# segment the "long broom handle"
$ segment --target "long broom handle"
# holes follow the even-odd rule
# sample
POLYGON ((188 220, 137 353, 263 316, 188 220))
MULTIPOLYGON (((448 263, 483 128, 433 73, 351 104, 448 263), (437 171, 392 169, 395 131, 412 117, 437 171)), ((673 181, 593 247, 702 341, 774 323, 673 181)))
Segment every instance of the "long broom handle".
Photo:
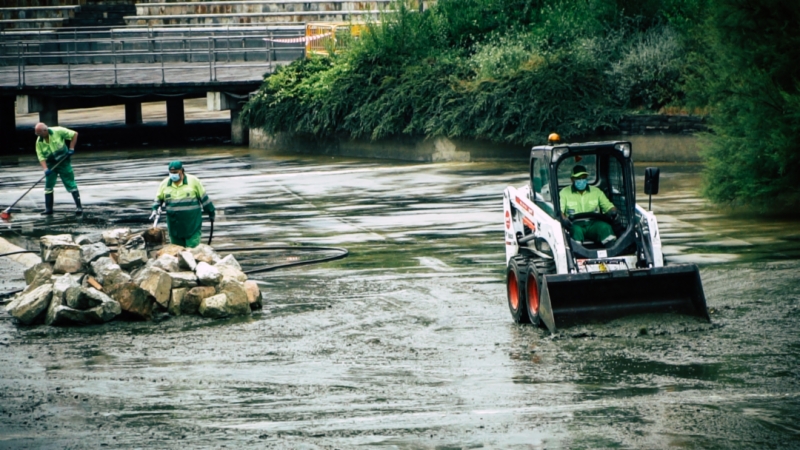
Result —
MULTIPOLYGON (((14 206, 23 198, 37 185, 48 175, 44 175, 38 180, 15 201, 7 208, 3 212, 8 212, 14 206)), ((69 157, 67 156, 57 161, 57 162, 52 168, 48 168, 48 170, 52 170, 56 168, 56 167, 69 157)))

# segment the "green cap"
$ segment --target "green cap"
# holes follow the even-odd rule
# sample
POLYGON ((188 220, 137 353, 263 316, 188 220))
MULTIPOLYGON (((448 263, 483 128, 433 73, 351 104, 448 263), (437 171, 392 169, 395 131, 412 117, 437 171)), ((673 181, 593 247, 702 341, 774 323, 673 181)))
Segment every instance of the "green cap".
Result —
POLYGON ((178 170, 182 170, 183 168, 182 162, 177 160, 176 161, 172 161, 169 165, 169 170, 174 170, 172 169, 178 170))
POLYGON ((589 176, 584 165, 577 165, 573 167, 573 168, 571 176, 572 178, 576 178, 585 175, 589 176))

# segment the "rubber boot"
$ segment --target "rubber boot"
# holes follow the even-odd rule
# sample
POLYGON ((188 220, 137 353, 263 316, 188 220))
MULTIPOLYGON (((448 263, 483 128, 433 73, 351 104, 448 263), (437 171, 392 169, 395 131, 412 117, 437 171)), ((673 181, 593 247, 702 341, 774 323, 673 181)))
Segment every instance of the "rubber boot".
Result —
POLYGON ((52 193, 46 193, 45 196, 45 210, 40 214, 45 215, 52 215, 53 213, 54 199, 54 194, 52 193))
POLYGON ((82 206, 81 204, 79 191, 73 191, 72 194, 76 206, 76 210, 75 214, 79 216, 83 214, 82 206))

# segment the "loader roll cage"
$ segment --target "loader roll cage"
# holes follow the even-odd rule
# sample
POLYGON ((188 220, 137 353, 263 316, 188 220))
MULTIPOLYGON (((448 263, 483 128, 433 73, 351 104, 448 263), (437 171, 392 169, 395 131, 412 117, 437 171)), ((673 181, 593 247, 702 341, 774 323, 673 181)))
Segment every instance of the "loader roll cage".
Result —
POLYGON ((645 242, 637 243, 642 234, 639 222, 635 216, 635 192, 633 166, 631 158, 631 143, 624 141, 613 142, 589 143, 549 146, 537 146, 532 149, 530 159, 531 189, 532 201, 554 218, 560 220, 561 210, 559 195, 560 190, 571 185, 570 173, 573 166, 579 164, 586 166, 589 176, 590 188, 600 189, 615 206, 619 214, 619 223, 615 224, 605 215, 588 213, 575 215, 577 220, 605 220, 611 224, 617 238, 615 243, 607 248, 589 241, 577 242, 565 230, 565 242, 569 242, 572 254, 576 257, 588 258, 609 257, 628 254, 647 255, 640 248, 645 242))

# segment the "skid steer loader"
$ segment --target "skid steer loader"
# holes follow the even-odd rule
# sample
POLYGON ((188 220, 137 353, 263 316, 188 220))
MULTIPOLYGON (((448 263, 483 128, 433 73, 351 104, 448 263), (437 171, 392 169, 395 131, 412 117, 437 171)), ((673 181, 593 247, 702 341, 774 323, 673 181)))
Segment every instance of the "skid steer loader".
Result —
MULTIPOLYGON (((698 268, 694 265, 664 266, 658 225, 654 214, 636 204, 631 142, 618 141, 562 144, 554 136, 549 145, 533 147, 530 156, 530 184, 519 188, 509 187, 504 192, 504 207, 507 297, 510 311, 515 322, 546 326, 551 332, 571 324, 601 321, 638 313, 673 312, 698 316, 710 321, 698 268), (599 211, 573 215, 569 222, 560 203, 559 191, 570 187, 572 170, 575 165, 583 165, 588 173, 589 189, 600 189, 615 207, 617 215, 615 220, 599 211), (574 240, 573 225, 588 220, 607 222, 617 239, 605 243, 574 240)), ((644 193, 651 196, 658 193, 659 173, 658 168, 646 168, 644 193)))

